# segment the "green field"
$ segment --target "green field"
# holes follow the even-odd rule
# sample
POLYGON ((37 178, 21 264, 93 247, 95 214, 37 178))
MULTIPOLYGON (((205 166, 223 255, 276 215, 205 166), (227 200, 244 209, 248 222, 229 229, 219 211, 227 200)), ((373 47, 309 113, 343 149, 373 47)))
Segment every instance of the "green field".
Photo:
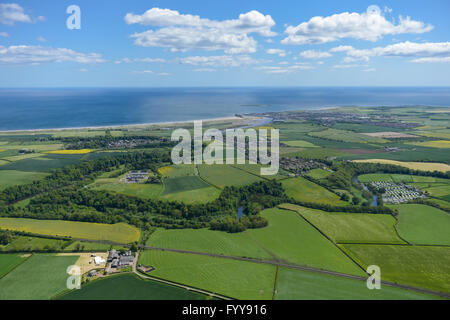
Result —
POLYGON ((310 170, 307 174, 307 176, 312 177, 310 178, 316 179, 318 180, 323 179, 329 176, 333 172, 319 168, 315 168, 317 169, 310 170))
POLYGON ((342 157, 350 155, 349 153, 330 148, 304 148, 306 149, 300 151, 294 152, 289 152, 285 154, 282 155, 284 156, 291 157, 295 157, 297 156, 302 158, 311 159, 326 159, 332 157, 342 157))
POLYGON ((282 184, 285 189, 288 196, 294 198, 295 200, 304 202, 321 203, 333 205, 347 205, 348 203, 340 200, 340 197, 337 195, 319 185, 312 182, 302 177, 293 178, 282 180, 282 184))
POLYGON ((173 201, 178 201, 183 202, 187 204, 202 203, 207 203, 212 201, 216 199, 220 194, 220 190, 215 187, 210 186, 206 188, 204 188, 191 190, 173 193, 165 194, 162 195, 158 198, 162 200, 173 201))
POLYGON ((220 188, 227 186, 240 186, 253 183, 261 180, 261 178, 233 167, 234 166, 228 165, 199 165, 198 167, 201 178, 211 184, 220 188))
POLYGON ((390 215, 379 214, 349 213, 330 213, 319 210, 311 209, 303 207, 291 205, 283 205, 283 207, 299 212, 299 213, 336 243, 381 243, 402 244, 406 243, 398 237, 395 229, 396 219, 390 215))
POLYGON ((446 245, 450 245, 450 214, 433 207, 419 204, 403 204, 399 205, 392 205, 391 207, 399 211, 398 221, 399 220, 397 228, 400 236, 409 242, 415 244, 446 245))
POLYGON ((194 190, 211 187, 212 186, 205 182, 197 176, 179 176, 181 177, 168 178, 164 180, 164 190, 162 194, 163 195, 174 193, 194 190))
POLYGON ((407 300, 440 299, 437 297, 419 293, 413 291, 396 288, 388 286, 384 286, 379 290, 369 290, 366 285, 365 281, 356 280, 324 274, 303 271, 284 268, 280 268, 278 273, 277 292, 275 299, 280 300, 407 300))
POLYGON ((355 264, 330 241, 307 222, 296 212, 276 208, 264 210, 261 215, 268 219, 269 224, 266 228, 250 230, 249 235, 260 245, 266 249, 280 260, 295 264, 307 266, 344 273, 359 275, 364 275, 364 272, 355 264))
POLYGON ((158 198, 162 191, 163 187, 161 184, 145 184, 125 183, 121 182, 116 178, 106 178, 102 179, 97 179, 94 184, 89 186, 95 190, 105 190, 118 193, 141 198, 146 199, 154 199, 158 198))
POLYGON ((27 184, 32 182, 36 180, 41 180, 45 178, 48 174, 40 172, 27 172, 12 170, 0 170, 0 191, 12 186, 19 185, 27 184))
POLYGON ((273 294, 276 267, 274 266, 242 261, 198 255, 152 250, 141 252, 139 263, 146 265, 155 267, 155 270, 151 271, 149 275, 191 286, 238 299, 251 300, 266 299, 271 299, 273 294))
POLYGON ((347 245, 339 245, 366 269, 370 265, 376 265, 380 267, 382 280, 448 293, 450 292, 450 247, 445 247, 386 245, 373 245, 345 244, 347 245))
POLYGON ((17 254, 0 254, 0 279, 13 269, 15 267, 22 262, 25 258, 21 257, 21 255, 17 254))
POLYGON ((0 166, 0 170, 10 170, 32 172, 49 172, 54 169, 59 168, 66 166, 75 164, 80 162, 83 156, 84 155, 65 155, 47 154, 40 157, 30 158, 17 161, 7 164, 0 166))
POLYGON ((60 256, 41 254, 35 254, 29 258, 7 275, 0 279, 0 300, 14 300, 18 299, 22 300, 44 300, 49 299, 59 293, 66 289, 66 282, 69 275, 66 272, 68 267, 77 261, 78 256, 60 256))
POLYGON ((374 137, 350 131, 335 129, 330 128, 323 131, 316 132, 312 132, 308 133, 309 136, 320 138, 337 141, 347 142, 354 143, 384 143, 388 141, 382 138, 374 137))
POLYGON ((54 250, 52 251, 60 250, 65 247, 68 243, 68 241, 64 240, 47 239, 43 238, 23 236, 19 236, 7 245, 0 245, 0 252, 20 252, 39 251, 43 251, 54 250))
POLYGON ((30 233, 47 235, 68 237, 91 240, 106 240, 121 243, 130 243, 139 240, 140 235, 140 231, 136 228, 130 225, 124 223, 112 224, 105 224, 81 222, 54 220, 40 220, 17 218, 0 218, 0 228, 17 231, 24 231, 30 233))
POLYGON ((195 166, 192 164, 182 164, 180 165, 173 165, 165 167, 163 167, 158 170, 161 175, 165 177, 175 178, 176 177, 192 176, 195 175, 195 166))
POLYGON ((273 258, 251 238, 251 229, 241 233, 227 233, 219 231, 214 231, 206 229, 187 229, 175 230, 157 229, 150 237, 146 244, 155 247, 177 249, 202 252, 234 256, 268 259, 273 258))
POLYGON ((312 148, 318 147, 317 146, 309 142, 302 140, 295 140, 293 141, 283 141, 283 143, 291 147, 312 148))
POLYGON ((207 296, 180 288, 155 281, 142 280, 135 275, 127 274, 114 276, 104 279, 95 281, 82 286, 81 290, 73 290, 68 293, 61 296, 57 299, 64 300, 205 300, 207 296))
POLYGON ((233 167, 244 171, 245 172, 255 175, 264 179, 283 179, 287 178, 287 174, 281 167, 276 175, 262 175, 261 173, 261 169, 269 166, 263 165, 265 166, 258 164, 236 164, 231 166, 233 166, 233 167))

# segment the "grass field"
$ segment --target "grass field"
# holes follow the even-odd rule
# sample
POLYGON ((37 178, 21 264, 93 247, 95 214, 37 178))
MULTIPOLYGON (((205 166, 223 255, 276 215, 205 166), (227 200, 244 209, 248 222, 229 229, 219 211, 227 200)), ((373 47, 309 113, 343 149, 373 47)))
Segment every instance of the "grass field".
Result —
POLYGON ((65 155, 47 154, 40 157, 33 158, 16 161, 5 165, 0 166, 0 170, 12 170, 34 172, 48 172, 54 169, 78 163, 82 160, 83 155, 65 155))
POLYGON ((10 142, 10 143, 2 145, 1 149, 11 150, 15 150, 28 149, 33 150, 36 152, 45 152, 59 149, 63 147, 63 145, 61 144, 36 143, 31 144, 27 143, 26 143, 10 142))
POLYGON ((314 179, 319 179, 317 180, 323 179, 329 176, 332 172, 319 168, 315 168, 317 169, 310 170, 306 175, 314 179))
POLYGON ((154 199, 158 198, 162 191, 164 187, 160 184, 142 184, 126 183, 120 182, 118 178, 105 178, 103 179, 97 179, 90 187, 96 190, 105 190, 145 199, 154 199))
POLYGON ((220 190, 215 187, 209 186, 205 188, 183 191, 174 193, 164 194, 158 198, 162 200, 173 201, 178 201, 183 202, 187 204, 202 203, 206 203, 215 200, 220 194, 220 190))
POLYGON ((416 244, 445 245, 450 245, 450 214, 436 208, 424 205, 416 204, 402 204, 400 205, 393 205, 389 207, 399 210, 399 212, 397 229, 401 237, 411 243, 416 244))
POLYGON ((180 165, 175 165, 163 167, 158 169, 158 171, 162 176, 167 177, 175 178, 176 177, 191 176, 195 175, 195 166, 192 164, 182 164, 180 165))
POLYGON ((130 225, 124 223, 112 224, 105 224, 81 222, 54 220, 40 220, 17 218, 0 218, 0 228, 18 231, 23 231, 31 233, 47 235, 70 237, 91 240, 106 240, 121 243, 130 243, 139 240, 140 235, 140 231, 136 228, 130 225))
POLYGON ((243 261, 239 261, 228 259, 197 255, 153 250, 142 252, 139 259, 139 263, 146 265, 155 267, 155 270, 151 271, 149 275, 191 286, 238 299, 250 300, 267 299, 271 299, 273 294, 276 267, 272 266, 243 261))
POLYGON ((360 275, 364 275, 363 271, 347 257, 331 242, 307 222, 296 212, 274 208, 265 210, 260 214, 269 220, 269 224, 267 228, 249 230, 249 235, 261 246, 269 251, 278 258, 286 262, 345 273, 360 275))
POLYGON ((207 296, 180 288, 161 283, 154 281, 142 280, 135 275, 127 274, 110 277, 92 282, 85 285, 79 290, 73 290, 68 293, 61 296, 57 299, 64 300, 205 300, 207 296))
POLYGON ((18 254, 0 254, 0 279, 13 269, 15 267, 22 262, 25 258, 18 254))
POLYGON ((233 167, 244 171, 245 172, 255 175, 264 179, 284 179, 288 177, 287 173, 282 169, 280 168, 277 174, 275 175, 261 175, 261 169, 269 166, 265 166, 258 164, 234 164, 233 167))
POLYGON ((0 170, 0 191, 12 186, 17 185, 21 185, 30 183, 36 180, 42 180, 49 174, 40 172, 27 172, 12 170, 0 170))
POLYGON ((389 215, 356 213, 330 213, 319 210, 311 209, 303 207, 291 205, 283 205, 284 208, 297 211, 299 213, 336 243, 382 243, 403 244, 405 242, 399 238, 394 227, 396 223, 395 218, 389 215))
POLYGON ((374 137, 350 131, 335 129, 330 128, 323 131, 315 132, 311 132, 307 134, 314 137, 321 138, 331 140, 347 142, 354 143, 384 143, 388 141, 382 138, 374 137))
POLYGON ((414 170, 427 171, 438 171, 443 172, 450 171, 450 165, 442 163, 435 163, 413 162, 408 162, 398 161, 383 159, 368 159, 366 160, 354 160, 354 162, 367 163, 374 163, 389 164, 401 166, 414 170))
POLYGON ((297 156, 308 159, 325 159, 331 157, 342 157, 350 155, 349 153, 343 152, 335 149, 329 148, 306 148, 303 150, 295 152, 291 152, 284 154, 284 156, 291 157, 295 157, 297 156))
POLYGON ((227 233, 218 231, 214 231, 206 229, 187 229, 175 230, 157 229, 150 237, 146 244, 155 247, 187 250, 234 256, 258 258, 270 259, 272 257, 252 239, 250 234, 251 230, 240 233, 227 233))
POLYGON ((240 186, 253 183, 261 180, 261 178, 233 167, 234 166, 228 165, 198 165, 199 173, 202 179, 215 186, 222 188, 226 186, 240 186))
POLYGON ((66 289, 66 282, 69 275, 66 272, 67 268, 75 263, 78 258, 77 256, 59 256, 43 254, 35 254, 29 258, 7 275, 0 279, 0 300, 14 300, 19 299, 30 300, 47 300, 66 289))
POLYGON ((380 267, 382 280, 384 280, 448 293, 450 292, 450 248, 446 247, 383 245, 372 245, 346 244, 341 246, 357 261, 366 268, 370 265, 376 265, 380 267))
POLYGON ((181 177, 166 178, 164 181, 164 188, 163 195, 180 192, 194 190, 198 189, 207 188, 211 186, 205 182, 197 176, 179 176, 181 177))
POLYGON ((56 250, 61 250, 66 244, 67 246, 68 241, 63 240, 49 239, 34 237, 23 236, 19 236, 7 245, 5 246, 0 245, 0 251, 8 252, 26 252, 33 251, 56 250))
POLYGON ((310 148, 312 148, 319 147, 307 141, 301 140, 295 140, 293 141, 281 141, 288 146, 293 147, 310 148))
POLYGON ((326 189, 321 186, 301 177, 292 178, 283 180, 281 182, 286 191, 286 194, 296 200, 305 202, 322 203, 333 205, 347 205, 348 203, 344 201, 340 200, 339 196, 326 189))
POLYGON ((381 290, 368 290, 365 281, 361 281, 328 275, 284 268, 280 268, 278 273, 277 292, 275 299, 280 300, 407 300, 440 299, 431 295, 417 293, 413 291, 396 288, 388 286, 382 286, 381 290))
POLYGON ((45 153, 52 154, 82 154, 82 155, 90 153, 94 150, 91 149, 81 149, 77 150, 59 150, 49 151, 45 153))

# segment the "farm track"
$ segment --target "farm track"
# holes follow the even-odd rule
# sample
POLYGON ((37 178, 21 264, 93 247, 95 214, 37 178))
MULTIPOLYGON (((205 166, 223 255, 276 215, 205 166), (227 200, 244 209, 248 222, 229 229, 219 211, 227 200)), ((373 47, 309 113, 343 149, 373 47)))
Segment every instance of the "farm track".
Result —
MULTIPOLYGON (((162 248, 158 247, 148 246, 141 246, 141 248, 155 250, 190 254, 214 257, 228 259, 233 260, 250 262, 269 265, 299 270, 312 272, 330 275, 350 279, 362 281, 366 281, 367 278, 359 276, 347 274, 326 270, 310 267, 270 260, 264 260, 253 258, 240 257, 193 251, 177 249, 162 248)), ((448 294, 431 290, 414 287, 400 284, 388 281, 380 281, 384 285, 414 291, 421 293, 434 295, 450 299, 450 294, 448 294)), ((148 278, 151 279, 158 279, 156 278, 148 278)))

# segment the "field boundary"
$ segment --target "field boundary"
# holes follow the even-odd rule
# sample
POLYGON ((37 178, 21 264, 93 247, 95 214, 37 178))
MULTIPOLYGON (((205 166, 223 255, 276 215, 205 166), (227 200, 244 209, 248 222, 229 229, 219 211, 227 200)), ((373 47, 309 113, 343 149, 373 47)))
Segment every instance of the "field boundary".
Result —
POLYGON ((354 263, 361 269, 362 269, 364 273, 367 273, 365 269, 351 257, 345 252, 334 242, 327 236, 317 227, 306 218, 302 215, 299 212, 287 209, 281 208, 279 209, 283 210, 292 211, 296 213, 301 219, 303 219, 329 241, 337 248, 354 263))
MULTIPOLYGON (((33 254, 32 252, 30 255, 24 258, 23 259, 23 260, 16 265, 10 270, 6 273, 4 275, 0 276, 0 280, 1 279, 13 271, 22 264, 30 258, 33 254)), ((0 255, 3 254, 11 254, 6 252, 4 253, 0 253, 0 255)), ((10 253, 13 254, 17 254, 15 253, 10 253)))
MULTIPOLYGON (((287 264, 282 262, 271 260, 265 260, 253 258, 238 257, 208 253, 176 249, 161 248, 148 246, 144 246, 140 248, 152 250, 166 251, 173 252, 207 256, 228 259, 240 261, 244 261, 275 266, 282 267, 310 272, 318 273, 341 277, 354 280, 367 281, 366 277, 359 276, 348 274, 327 270, 293 264, 287 264)), ((411 286, 388 281, 381 281, 381 284, 389 286, 418 292, 446 298, 450 299, 450 294, 445 293, 422 288, 415 287, 411 286)))

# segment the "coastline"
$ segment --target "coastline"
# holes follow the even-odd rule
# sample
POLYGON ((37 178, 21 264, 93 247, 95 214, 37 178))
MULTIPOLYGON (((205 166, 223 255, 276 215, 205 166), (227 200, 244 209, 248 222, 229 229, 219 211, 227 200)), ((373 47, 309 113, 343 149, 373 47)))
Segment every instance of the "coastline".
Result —
POLYGON ((186 120, 163 122, 158 122, 135 124, 114 125, 92 126, 73 127, 55 128, 28 129, 6 130, 0 130, 0 134, 9 133, 19 133, 24 132, 28 133, 33 132, 43 132, 52 131, 52 132, 84 130, 94 130, 117 129, 142 128, 154 126, 157 127, 172 125, 178 126, 183 124, 192 123, 196 121, 209 122, 218 122, 242 120, 252 121, 253 120, 260 120, 265 117, 247 116, 240 117, 234 116, 230 116, 228 117, 222 117, 202 119, 186 120))

